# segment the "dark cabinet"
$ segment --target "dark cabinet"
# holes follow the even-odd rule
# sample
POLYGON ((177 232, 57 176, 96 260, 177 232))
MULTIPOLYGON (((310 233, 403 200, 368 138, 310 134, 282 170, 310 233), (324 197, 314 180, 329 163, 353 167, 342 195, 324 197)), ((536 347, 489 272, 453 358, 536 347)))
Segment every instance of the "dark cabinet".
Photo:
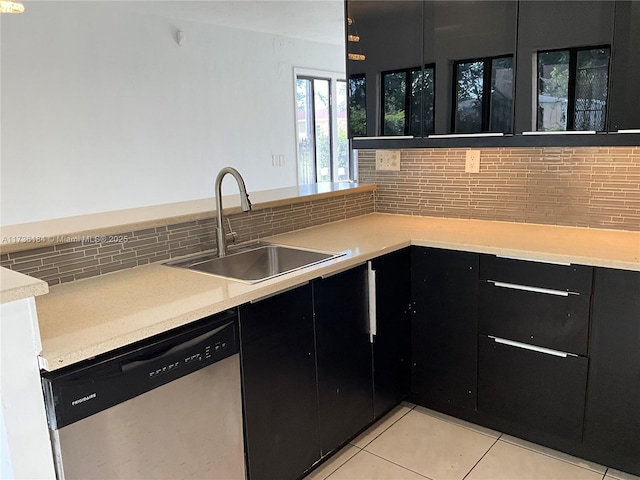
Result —
MULTIPOLYGON (((435 106, 435 128, 425 134, 497 132, 511 133, 513 126, 514 63, 516 44, 517 10, 518 4, 516 0, 498 1, 484 1, 467 2, 423 1, 424 65, 433 65, 435 74, 435 106)), ((426 109, 430 106, 426 97, 424 102, 426 109)))
POLYGON ((369 337, 367 283, 367 267, 363 265, 313 282, 317 360, 318 398, 321 449, 323 455, 331 452, 373 421, 371 345, 369 337))
POLYGON ((433 134, 447 134, 453 131, 464 133, 494 131, 511 133, 513 124, 514 56, 516 46, 517 0, 460 2, 379 0, 375 1, 349 0, 347 4, 347 71, 350 82, 349 96, 350 136, 407 135, 423 137, 433 134))
POLYGON ((375 274, 376 334, 373 338, 373 349, 374 417, 379 418, 402 401, 410 393, 411 371, 411 312, 410 308, 411 282, 410 272, 411 252, 410 248, 405 249, 382 256, 371 261, 371 267, 375 274))
POLYGON ((640 475, 640 272, 598 268, 594 272, 593 309, 590 342, 590 360, 585 421, 584 441, 587 446, 595 449, 602 458, 621 469, 640 475))
POLYGON ((582 295, 550 293, 522 290, 520 285, 513 287, 500 282, 484 281, 480 284, 479 309, 479 332, 530 344, 583 355, 587 355, 587 343, 589 328, 589 319, 590 297, 582 295))
POLYGON ((250 480, 295 479, 320 459, 312 301, 311 284, 306 285, 254 303, 243 305, 239 308, 242 370, 245 420, 245 433, 248 473, 250 480))
POLYGON ((490 335, 519 342, 586 356, 589 327, 590 294, 592 281, 592 268, 587 266, 544 263, 504 258, 484 254, 480 259, 479 330, 481 334, 490 335))
POLYGON ((418 77, 415 72, 420 72, 422 64, 422 2, 409 0, 379 1, 354 0, 347 2, 346 8, 348 19, 346 28, 347 36, 347 73, 349 80, 349 136, 408 135, 421 136, 421 91, 418 77), (387 93, 386 106, 383 99, 387 93))
POLYGON ((527 428, 537 432, 577 441, 581 441, 586 387, 590 297, 592 278, 592 267, 540 262, 483 255, 480 260, 479 319, 478 381, 478 412, 508 422, 509 428, 527 428))
POLYGON ((637 145, 640 132, 640 109, 636 108, 637 80, 640 76, 640 0, 581 0, 577 1, 523 0, 448 2, 434 0, 414 1, 374 1, 346 0, 346 12, 352 23, 346 26, 347 39, 359 38, 359 42, 347 41, 347 52, 365 60, 347 60, 349 107, 350 137, 409 135, 414 139, 359 139, 353 147, 371 148, 497 146, 637 145), (543 135, 547 132, 586 130, 622 133, 614 135, 543 135), (488 132, 508 135, 469 138, 470 134, 488 132))
POLYGON ((478 339, 477 320, 477 304, 479 256, 473 253, 414 247, 411 260, 412 274, 411 282, 413 306, 412 327, 412 393, 419 402, 427 406, 448 411, 451 407, 469 410, 476 409, 477 387, 477 343, 478 339))
POLYGON ((515 132, 551 130, 606 130, 606 109, 610 51, 613 32, 614 1, 590 1, 520 1, 519 5, 516 77, 515 132), (604 51, 599 55, 591 48, 602 47, 604 51), (532 94, 537 107, 532 107, 532 94), (542 57, 540 52, 549 52, 542 57))
POLYGON ((563 355, 532 350, 526 345, 508 344, 502 343, 486 336, 481 336, 479 342, 478 399, 478 411, 511 422, 519 428, 523 426, 576 441, 581 441, 587 375, 588 358, 571 355, 563 355))
POLYGON ((638 108, 638 84, 640 76, 640 18, 640 0, 631 1, 615 1, 615 12, 610 91, 610 108, 609 131, 640 129, 640 108, 638 108))

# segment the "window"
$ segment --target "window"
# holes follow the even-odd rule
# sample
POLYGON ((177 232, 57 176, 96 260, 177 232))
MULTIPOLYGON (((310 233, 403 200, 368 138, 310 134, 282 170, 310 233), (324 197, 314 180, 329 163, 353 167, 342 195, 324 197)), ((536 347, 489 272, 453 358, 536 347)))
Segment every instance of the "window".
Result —
POLYGON ((454 105, 452 119, 452 131, 458 133, 497 132, 511 133, 512 129, 513 91, 513 55, 454 62, 454 105))
POLYGON ((350 76, 349 81, 349 125, 348 125, 350 136, 366 136, 366 129, 367 125, 366 118, 366 78, 364 74, 359 74, 350 76))
POLYGON ((434 98, 434 65, 429 65, 422 71, 420 67, 384 72, 382 74, 382 135, 405 135, 422 136, 433 132, 434 98))
POLYGON ((537 103, 537 130, 542 131, 591 130, 601 131, 605 129, 606 106, 607 102, 610 50, 609 46, 578 49, 569 49, 538 52, 538 67, 537 76, 538 80, 537 103))
POLYGON ((349 180, 352 176, 349 159, 347 133, 347 82, 336 74, 316 75, 303 75, 296 73, 297 130, 298 150, 298 183, 302 185, 317 182, 333 182, 349 180))

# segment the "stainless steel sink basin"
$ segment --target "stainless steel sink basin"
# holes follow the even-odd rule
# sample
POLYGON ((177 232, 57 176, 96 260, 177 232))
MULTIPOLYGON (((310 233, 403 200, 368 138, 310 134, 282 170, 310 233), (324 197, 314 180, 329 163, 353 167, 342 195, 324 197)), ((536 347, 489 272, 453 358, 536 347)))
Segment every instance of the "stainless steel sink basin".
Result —
POLYGON ((344 253, 329 253, 272 244, 264 244, 219 258, 215 252, 211 252, 187 259, 165 263, 170 266, 189 269, 251 284, 256 283, 344 255, 344 253))

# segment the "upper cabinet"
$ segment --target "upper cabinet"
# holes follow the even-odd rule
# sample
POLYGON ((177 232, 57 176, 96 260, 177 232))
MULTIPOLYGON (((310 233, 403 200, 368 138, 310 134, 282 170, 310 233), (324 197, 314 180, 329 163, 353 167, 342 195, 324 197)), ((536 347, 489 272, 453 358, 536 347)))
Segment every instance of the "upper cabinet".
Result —
POLYGON ((371 148, 423 146, 614 145, 634 145, 638 143, 640 130, 624 136, 616 132, 640 129, 640 109, 636 100, 640 66, 640 0, 626 1, 594 0, 578 1, 492 0, 442 1, 346 0, 348 70, 350 137, 384 137, 365 146, 371 148), (567 135, 574 132, 594 135, 567 135))
POLYGON ((587 131, 606 131, 606 119, 613 24, 614 1, 519 1, 519 11, 516 77, 516 132, 587 131))
POLYGON ((405 135, 421 136, 421 68, 423 56, 422 49, 422 3, 418 1, 356 1, 347 2, 347 70, 349 78, 349 126, 350 136, 405 135))
POLYGON ((424 1, 423 21, 424 63, 428 74, 424 76, 431 81, 426 91, 435 93, 435 104, 433 96, 424 96, 424 107, 435 112, 435 125, 426 124, 425 135, 435 134, 495 132, 511 133, 513 126, 514 58, 516 46, 517 1, 490 1, 424 1))
POLYGON ((640 129, 640 102, 638 98, 638 88, 640 76, 640 0, 615 2, 613 43, 609 111, 609 131, 636 129, 640 129))

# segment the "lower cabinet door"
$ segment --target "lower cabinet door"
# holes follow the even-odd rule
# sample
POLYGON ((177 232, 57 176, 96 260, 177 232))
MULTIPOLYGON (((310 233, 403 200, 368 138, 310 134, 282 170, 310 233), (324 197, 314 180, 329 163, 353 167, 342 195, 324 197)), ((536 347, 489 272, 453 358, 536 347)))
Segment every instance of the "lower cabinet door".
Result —
POLYGON ((341 273, 313 281, 317 356, 318 395, 320 435, 322 456, 328 454, 373 421, 372 354, 368 331, 367 269, 364 265, 341 273))
POLYGON ((584 438, 585 444, 606 454, 607 464, 640 476, 640 272, 598 268, 595 272, 594 292, 590 344, 590 363, 584 438))
POLYGON ((418 247, 413 247, 411 262, 412 273, 411 283, 414 308, 412 319, 412 392, 421 404, 453 414, 449 408, 471 411, 476 410, 477 384, 477 346, 478 336, 477 319, 479 254, 418 247))
POLYGON ((375 283, 377 330, 373 345, 374 390, 374 410, 375 418, 379 418, 401 402, 410 393, 411 373, 411 331, 410 296, 411 292, 410 277, 410 249, 408 248, 372 260, 372 267, 375 272, 375 283))
POLYGON ((584 357, 568 355, 564 357, 553 354, 522 348, 521 344, 512 345, 500 343, 491 337, 481 336, 479 340, 478 397, 478 410, 509 422, 561 437, 581 442, 584 411, 588 360, 584 357))
POLYGON ((240 335, 248 473, 250 480, 293 480, 299 477, 320 458, 315 368, 313 318, 311 285, 307 285, 251 304, 240 306, 240 335))

